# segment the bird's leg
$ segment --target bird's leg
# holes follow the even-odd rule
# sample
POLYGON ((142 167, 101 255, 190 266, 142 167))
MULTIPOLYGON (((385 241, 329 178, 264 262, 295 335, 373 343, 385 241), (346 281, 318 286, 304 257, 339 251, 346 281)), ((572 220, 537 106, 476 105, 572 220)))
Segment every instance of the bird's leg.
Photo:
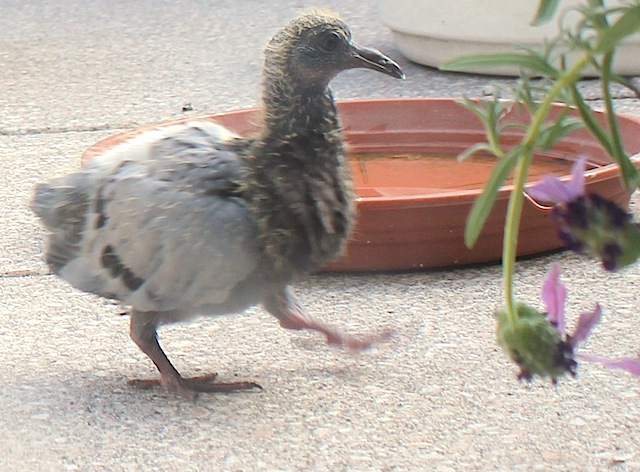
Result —
POLYGON ((192 378, 183 378, 171 363, 159 344, 157 337, 157 327, 158 323, 157 316, 153 313, 141 312, 131 309, 130 334, 132 339, 136 344, 152 361, 156 366, 160 374, 160 379, 137 379, 129 381, 130 385, 143 389, 147 389, 160 384, 167 390, 178 394, 193 401, 197 398, 199 392, 229 392, 252 389, 262 389, 259 385, 252 382, 242 382, 222 383, 212 382, 218 374, 209 374, 192 378))
POLYGON ((160 380, 142 379, 129 380, 129 384, 142 389, 150 388, 155 385, 160 384, 169 391, 177 393, 191 400, 195 400, 198 397, 196 392, 184 387, 182 377, 169 360, 158 343, 157 334, 157 317, 152 313, 140 312, 135 310, 131 310, 130 315, 130 335, 132 339, 136 344, 152 361, 156 366, 160 374, 160 380))
POLYGON ((299 330, 306 329, 316 331, 325 335, 328 344, 344 347, 353 351, 361 351, 370 348, 373 344, 388 339, 392 333, 388 331, 375 335, 371 335, 361 338, 355 338, 334 328, 323 325, 307 317, 302 308, 296 301, 287 287, 284 291, 271 295, 264 300, 263 305, 268 312, 278 318, 281 326, 286 329, 299 330))

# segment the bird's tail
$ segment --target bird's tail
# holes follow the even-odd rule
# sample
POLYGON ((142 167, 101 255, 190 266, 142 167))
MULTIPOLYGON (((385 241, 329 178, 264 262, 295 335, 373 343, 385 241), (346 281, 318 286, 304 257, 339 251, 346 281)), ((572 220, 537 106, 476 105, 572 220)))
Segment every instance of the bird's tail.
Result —
POLYGON ((88 208, 90 204, 89 191, 89 186, 85 176, 81 174, 74 174, 54 180, 48 183, 38 184, 35 188, 34 196, 31 202, 31 208, 50 232, 47 243, 45 258, 51 269, 57 272, 71 260, 76 257, 85 227, 88 208))

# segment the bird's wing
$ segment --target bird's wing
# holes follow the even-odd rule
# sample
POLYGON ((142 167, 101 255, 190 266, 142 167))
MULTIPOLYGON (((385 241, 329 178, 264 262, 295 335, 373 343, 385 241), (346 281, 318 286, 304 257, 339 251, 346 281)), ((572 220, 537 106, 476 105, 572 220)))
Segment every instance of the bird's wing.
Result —
POLYGON ((195 122, 139 138, 95 159, 84 172, 70 176, 38 189, 33 207, 51 230, 47 259, 58 262, 52 266, 61 276, 80 289, 120 300, 141 311, 191 311, 203 306, 224 305, 233 289, 254 271, 258 260, 255 229, 239 190, 239 182, 242 178, 240 160, 228 145, 229 139, 221 139, 221 130, 208 123, 195 122), (47 224, 47 211, 64 215, 50 216, 47 224), (42 210, 52 204, 57 210, 42 210))

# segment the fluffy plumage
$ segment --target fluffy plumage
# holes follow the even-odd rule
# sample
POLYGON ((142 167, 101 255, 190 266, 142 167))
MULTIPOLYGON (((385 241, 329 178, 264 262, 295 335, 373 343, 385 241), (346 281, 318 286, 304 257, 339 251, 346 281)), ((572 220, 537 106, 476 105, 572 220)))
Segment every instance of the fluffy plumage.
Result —
MULTIPOLYGON (((225 384, 211 382, 213 378, 185 379, 174 369, 157 342, 157 325, 184 320, 197 315, 214 315, 238 312, 259 302, 288 329, 314 329, 326 335, 329 342, 355 349, 367 348, 372 339, 356 340, 306 318, 287 287, 293 280, 341 256, 355 218, 352 183, 345 156, 337 112, 328 84, 339 71, 357 66, 373 69, 395 77, 403 77, 398 66, 380 53, 354 44, 347 26, 333 14, 309 12, 292 21, 272 39, 266 49, 262 105, 262 127, 254 138, 241 138, 215 123, 199 121, 148 131, 94 158, 81 171, 38 186, 31 206, 49 231, 45 258, 51 269, 78 289, 115 299, 131 307, 131 337, 159 368, 161 385, 186 397, 195 399, 197 391, 224 391, 256 387, 250 381, 225 384)), ((149 381, 135 381, 141 388, 153 384, 149 381)))

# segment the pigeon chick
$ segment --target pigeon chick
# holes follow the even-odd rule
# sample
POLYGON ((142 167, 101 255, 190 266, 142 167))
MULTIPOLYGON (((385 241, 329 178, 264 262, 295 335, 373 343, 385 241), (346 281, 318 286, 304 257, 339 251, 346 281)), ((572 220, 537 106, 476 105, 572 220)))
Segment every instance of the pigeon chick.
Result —
MULTIPOLYGON (((309 319, 294 299, 288 284, 342 255, 355 218, 352 182, 344 149, 336 107, 327 83, 341 71, 352 68, 365 68, 403 79, 400 66, 379 52, 354 43, 347 25, 331 13, 312 10, 293 20, 272 38, 266 49, 262 88, 261 127, 254 137, 245 139, 210 121, 196 121, 148 131, 95 157, 79 172, 37 186, 31 207, 49 231, 45 259, 51 269, 78 289, 115 299, 130 307, 130 337, 158 368, 162 387, 194 400, 199 392, 230 391, 257 387, 251 382, 215 383, 213 375, 189 379, 179 375, 157 342, 158 325, 187 320, 199 315, 219 315, 239 312, 259 303, 287 329, 312 329, 325 335, 329 343, 357 351, 369 347, 374 337, 356 339, 309 319)), ((133 384, 146 389, 155 381, 136 380, 133 384)))

